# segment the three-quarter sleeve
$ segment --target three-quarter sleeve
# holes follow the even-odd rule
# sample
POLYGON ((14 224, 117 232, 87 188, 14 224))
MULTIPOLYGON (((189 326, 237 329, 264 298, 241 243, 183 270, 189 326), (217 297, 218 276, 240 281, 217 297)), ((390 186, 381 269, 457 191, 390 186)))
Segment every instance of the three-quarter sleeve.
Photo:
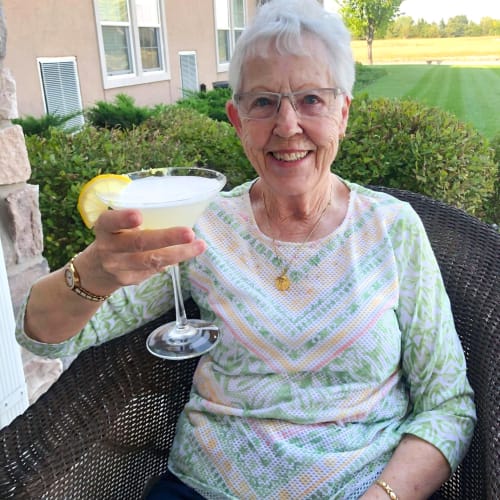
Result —
POLYGON ((472 391, 466 376, 466 363, 462 347, 455 328, 450 304, 436 259, 423 226, 417 214, 408 206, 403 215, 396 221, 392 230, 394 248, 398 267, 400 292, 397 314, 402 334, 402 368, 409 391, 411 404, 411 413, 404 423, 404 432, 414 435, 432 444, 441 451, 454 471, 464 456, 472 438, 476 417, 472 391))

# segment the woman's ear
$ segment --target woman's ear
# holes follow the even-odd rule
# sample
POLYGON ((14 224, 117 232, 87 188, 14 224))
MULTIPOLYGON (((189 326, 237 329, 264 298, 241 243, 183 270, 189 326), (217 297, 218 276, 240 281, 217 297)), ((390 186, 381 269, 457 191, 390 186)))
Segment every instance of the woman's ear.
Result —
POLYGON ((351 98, 348 96, 344 96, 344 98, 341 111, 341 120, 339 126, 339 135, 344 136, 347 128, 347 126, 349 115, 349 111, 351 102, 351 98))
POLYGON ((230 122, 233 126, 237 133, 240 137, 242 127, 241 120, 239 116, 237 108, 235 105, 233 100, 226 101, 226 113, 230 122))

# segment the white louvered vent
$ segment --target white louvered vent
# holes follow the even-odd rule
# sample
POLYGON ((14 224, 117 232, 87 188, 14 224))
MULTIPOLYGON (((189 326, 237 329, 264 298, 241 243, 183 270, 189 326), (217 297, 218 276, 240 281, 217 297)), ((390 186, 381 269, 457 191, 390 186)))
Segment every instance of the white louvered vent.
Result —
POLYGON ((7 425, 17 416, 24 412, 28 405, 28 400, 27 391, 21 357, 20 348, 15 339, 14 333, 15 329, 15 323, 5 265, 2 245, 0 240, 0 429, 7 425))
MULTIPOLYGON (((42 89, 45 104, 46 112, 55 115, 65 116, 74 112, 82 111, 82 103, 76 61, 74 57, 69 58, 55 58, 51 59, 43 58, 38 59, 39 64, 42 89)), ((82 114, 80 114, 70 120, 66 124, 67 129, 79 127, 85 122, 82 114)))
POLYGON ((181 77, 181 85, 182 89, 183 97, 189 97, 190 92, 194 92, 198 91, 198 78, 196 54, 195 52, 179 52, 180 61, 181 77))

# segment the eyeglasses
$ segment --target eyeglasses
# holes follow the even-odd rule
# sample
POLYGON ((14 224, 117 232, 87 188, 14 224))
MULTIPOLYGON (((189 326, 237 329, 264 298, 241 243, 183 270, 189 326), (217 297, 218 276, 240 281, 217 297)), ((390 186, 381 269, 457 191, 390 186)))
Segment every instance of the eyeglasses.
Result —
POLYGON ((288 93, 262 92, 251 92, 235 94, 234 99, 241 117, 257 120, 261 120, 273 118, 278 112, 280 108, 282 98, 287 97, 298 116, 303 117, 320 117, 330 114, 333 109, 336 98, 345 92, 339 88, 321 88, 319 89, 311 89, 288 93))

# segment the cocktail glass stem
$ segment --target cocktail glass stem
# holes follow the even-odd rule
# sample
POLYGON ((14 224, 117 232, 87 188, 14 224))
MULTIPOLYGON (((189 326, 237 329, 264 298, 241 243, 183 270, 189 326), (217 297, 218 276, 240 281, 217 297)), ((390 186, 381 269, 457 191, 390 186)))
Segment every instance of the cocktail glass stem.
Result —
POLYGON ((174 360, 183 359, 199 356, 207 352, 214 347, 219 338, 219 329, 215 324, 199 319, 187 319, 182 293, 179 265, 172 265, 169 270, 172 281, 174 294, 174 300, 176 320, 159 327, 150 334, 147 340, 147 348, 153 354, 162 358, 174 360))
POLYGON ((181 330, 185 329, 188 324, 188 322, 185 310, 180 281, 180 273, 178 264, 176 264, 171 266, 169 270, 173 284, 174 297, 176 318, 176 329, 181 330))

